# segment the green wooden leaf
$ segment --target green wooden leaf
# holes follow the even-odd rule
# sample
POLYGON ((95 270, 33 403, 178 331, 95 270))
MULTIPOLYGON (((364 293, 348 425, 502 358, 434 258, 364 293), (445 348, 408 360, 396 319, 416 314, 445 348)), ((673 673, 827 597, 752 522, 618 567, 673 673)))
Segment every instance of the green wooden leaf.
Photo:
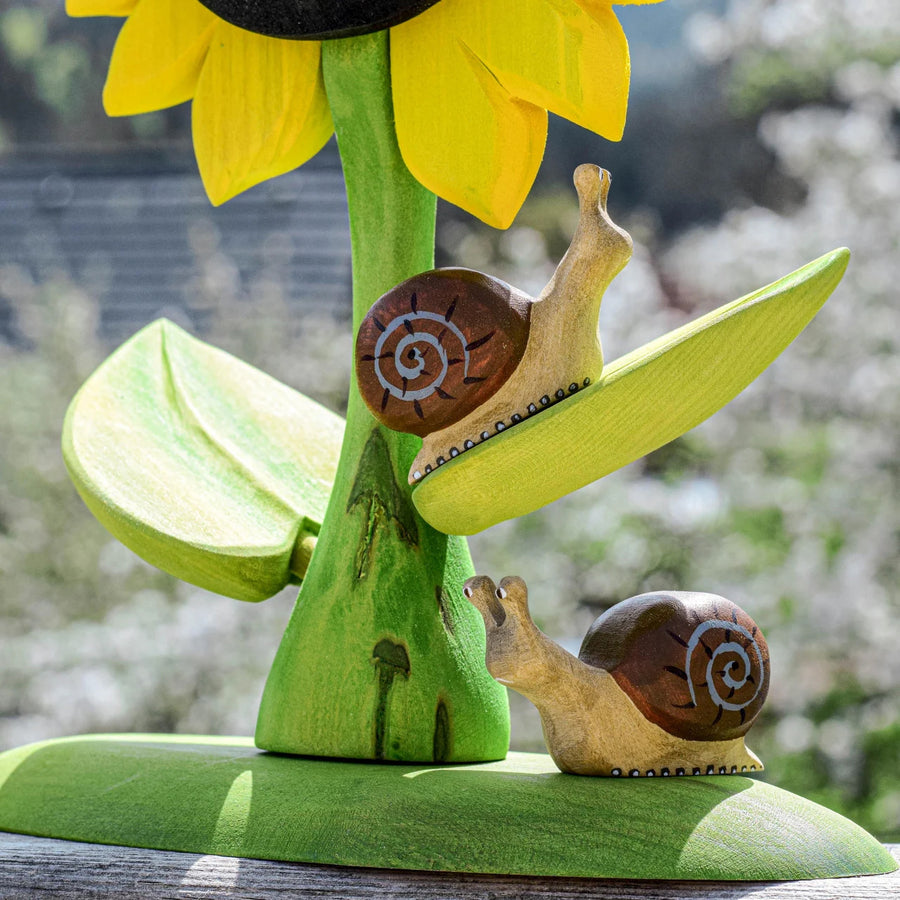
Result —
POLYGON ((840 281, 849 259, 849 250, 838 248, 768 286, 709 313, 610 363, 594 385, 457 457, 423 480, 413 491, 413 500, 422 517, 438 530, 453 534, 473 534, 503 520, 524 515, 620 468, 691 429, 717 411, 754 380, 806 326, 840 281))
POLYGON ((167 320, 158 320, 136 334, 99 367, 77 394, 68 411, 63 432, 63 456, 78 491, 99 521, 116 537, 150 563, 193 584, 240 600, 262 601, 302 575, 328 502, 343 434, 343 420, 315 402, 234 357, 196 339, 167 320))
POLYGON ((769 881, 886 873, 898 868, 888 851, 858 826, 834 812, 765 783, 737 775, 657 778, 594 778, 561 774, 547 755, 512 753, 504 761, 471 765, 380 764, 308 758, 258 752, 248 739, 157 735, 89 735, 34 744, 0 754, 0 829, 40 836, 196 853, 337 865, 434 871, 614 878, 769 881))

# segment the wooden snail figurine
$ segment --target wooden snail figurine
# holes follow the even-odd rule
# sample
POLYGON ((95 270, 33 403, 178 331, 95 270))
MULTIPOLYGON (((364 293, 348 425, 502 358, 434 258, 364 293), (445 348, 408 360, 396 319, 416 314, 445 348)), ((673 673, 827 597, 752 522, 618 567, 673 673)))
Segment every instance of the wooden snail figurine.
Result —
POLYGON ((629 260, 633 249, 630 236, 610 220, 606 208, 610 174, 594 165, 581 165, 573 176, 580 200, 580 221, 569 249, 540 297, 535 299, 491 276, 462 268, 436 269, 408 279, 378 299, 361 324, 356 343, 356 372, 360 393, 375 417, 389 428, 423 436, 423 446, 412 465, 408 479, 413 485, 446 462, 585 387, 599 377, 604 363, 597 328, 602 292, 629 260))
POLYGON ((744 746, 744 737, 763 705, 769 684, 768 645, 752 619, 730 600, 707 593, 669 592, 646 594, 620 602, 598 618, 587 632, 577 659, 540 632, 529 615, 526 583, 515 575, 502 579, 498 587, 485 575, 466 580, 463 593, 483 615, 487 637, 486 664, 492 677, 528 698, 539 710, 550 755, 561 770, 575 774, 613 776, 670 776, 748 773, 763 769, 760 760, 744 746))

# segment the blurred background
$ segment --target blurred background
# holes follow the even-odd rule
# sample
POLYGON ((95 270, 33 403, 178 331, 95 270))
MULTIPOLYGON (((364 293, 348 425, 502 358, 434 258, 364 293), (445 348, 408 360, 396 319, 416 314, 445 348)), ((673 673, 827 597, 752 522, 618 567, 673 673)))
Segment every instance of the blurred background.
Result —
MULTIPOLYGON (((574 651, 595 616, 622 598, 658 588, 706 590, 726 595, 748 609, 768 636, 774 671, 771 697, 749 742, 768 764, 765 778, 847 814, 885 840, 900 841, 900 207, 900 7, 895 0, 673 0, 658 6, 619 9, 634 55, 632 99, 624 140, 617 146, 555 119, 539 183, 511 229, 497 233, 446 204, 439 209, 438 262, 484 269, 536 294, 569 242, 578 212, 570 174, 579 162, 594 161, 613 171, 610 212, 636 239, 634 259, 605 295, 600 327, 608 360, 837 246, 850 245, 854 255, 841 287, 802 336, 753 386, 708 422, 641 461, 533 515, 494 527, 470 541, 479 572, 525 576, 540 627, 574 651)), ((58 445, 65 408, 80 384, 117 343, 163 314, 337 410, 344 405, 349 371, 349 240, 339 163, 333 143, 308 165, 213 210, 203 194, 192 158, 187 107, 130 119, 106 119, 99 98, 119 19, 66 19, 60 0, 0 0, 0 750, 34 740, 87 731, 158 731, 251 734, 264 679, 296 597, 292 590, 254 607, 208 594, 148 567, 96 525, 67 479, 58 445)), ((542 749, 539 721, 529 705, 512 694, 515 749, 542 749)))

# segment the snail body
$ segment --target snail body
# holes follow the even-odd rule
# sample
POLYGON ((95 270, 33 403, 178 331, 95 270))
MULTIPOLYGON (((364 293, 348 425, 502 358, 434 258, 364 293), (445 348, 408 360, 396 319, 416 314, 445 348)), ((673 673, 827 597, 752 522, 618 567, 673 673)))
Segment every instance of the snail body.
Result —
POLYGON ((535 626, 528 611, 527 588, 521 577, 506 577, 497 585, 484 575, 467 580, 463 593, 481 611, 487 634, 486 664, 492 677, 528 698, 538 708, 549 752, 560 770, 577 774, 613 776, 667 776, 751 773, 763 769, 761 761, 745 746, 744 737, 763 705, 769 684, 769 658, 765 639, 751 618, 734 603, 716 595, 686 592, 649 593, 620 602, 599 618, 587 633, 577 658, 558 646, 535 626))
POLYGON ((388 427, 423 436, 423 447, 410 468, 409 483, 416 484, 441 465, 590 385, 600 377, 604 362, 596 325, 603 291, 630 258, 633 245, 627 233, 612 222, 605 208, 610 181, 608 172, 586 164, 575 171, 575 183, 580 197, 580 222, 567 254, 537 300, 493 277, 463 269, 435 269, 405 281, 381 297, 365 317, 356 340, 356 373, 361 395, 376 418, 388 427))

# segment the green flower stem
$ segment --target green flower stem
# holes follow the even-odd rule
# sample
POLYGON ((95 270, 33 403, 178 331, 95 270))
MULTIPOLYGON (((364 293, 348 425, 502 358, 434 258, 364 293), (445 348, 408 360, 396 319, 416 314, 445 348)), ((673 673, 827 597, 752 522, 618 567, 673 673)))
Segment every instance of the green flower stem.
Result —
MULTIPOLYGON (((280 752, 338 757, 416 761, 477 761, 504 757, 508 743, 508 711, 505 691, 490 678, 484 666, 484 630, 476 610, 462 597, 461 585, 473 572, 465 539, 436 532, 418 516, 411 501, 405 475, 421 443, 417 437, 392 432, 375 423, 352 381, 345 436, 335 485, 306 578, 268 679, 259 716, 255 743, 262 748, 280 752)), ((402 161, 393 125, 387 31, 374 34, 323 43, 323 69, 346 178, 352 243, 354 332, 373 301, 397 283, 433 266, 435 197, 415 180, 402 161)))

